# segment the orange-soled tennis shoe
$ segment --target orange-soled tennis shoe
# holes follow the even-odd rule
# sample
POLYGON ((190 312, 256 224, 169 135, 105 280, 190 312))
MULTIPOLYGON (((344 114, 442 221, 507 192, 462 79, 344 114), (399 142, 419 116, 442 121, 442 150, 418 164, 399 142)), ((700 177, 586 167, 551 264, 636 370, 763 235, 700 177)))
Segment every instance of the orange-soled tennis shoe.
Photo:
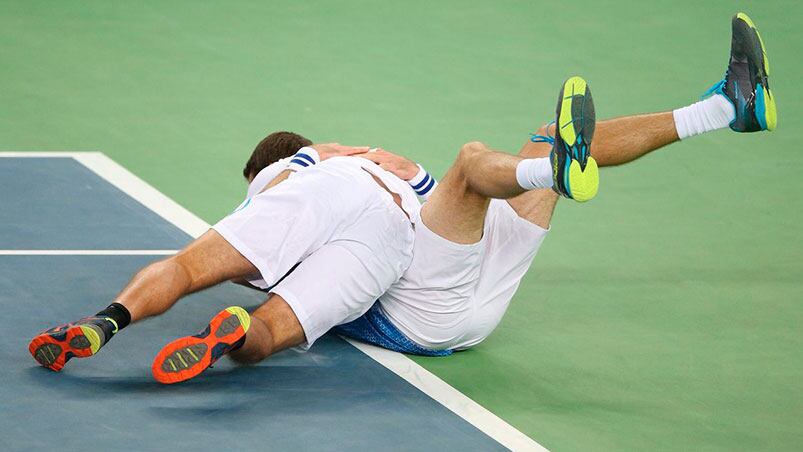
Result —
POLYGON ((98 323, 106 320, 96 317, 90 317, 74 322, 54 327, 44 331, 32 339, 29 345, 29 351, 33 358, 42 366, 57 372, 62 370, 67 361, 74 357, 84 358, 95 355, 104 343, 105 336, 102 326, 98 323))
POLYGON ((170 384, 181 382, 195 377, 211 366, 225 354, 242 345, 246 333, 250 325, 250 315, 241 307, 233 306, 225 309, 212 318, 208 325, 201 333, 191 336, 186 336, 175 340, 163 347, 154 360, 152 367, 152 372, 155 379, 161 383, 170 384))

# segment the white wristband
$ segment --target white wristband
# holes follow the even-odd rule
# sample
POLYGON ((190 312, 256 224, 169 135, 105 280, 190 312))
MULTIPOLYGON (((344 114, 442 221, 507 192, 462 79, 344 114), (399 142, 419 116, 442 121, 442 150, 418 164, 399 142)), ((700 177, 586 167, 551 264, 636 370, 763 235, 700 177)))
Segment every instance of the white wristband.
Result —
POLYGON ((419 164, 419 172, 413 178, 408 181, 409 184, 418 195, 425 198, 429 196, 437 185, 437 181, 419 164))
POLYGON ((294 171, 299 171, 310 166, 312 166, 320 162, 320 157, 317 151, 311 147, 305 146, 300 149, 292 158, 289 163, 287 169, 294 171))

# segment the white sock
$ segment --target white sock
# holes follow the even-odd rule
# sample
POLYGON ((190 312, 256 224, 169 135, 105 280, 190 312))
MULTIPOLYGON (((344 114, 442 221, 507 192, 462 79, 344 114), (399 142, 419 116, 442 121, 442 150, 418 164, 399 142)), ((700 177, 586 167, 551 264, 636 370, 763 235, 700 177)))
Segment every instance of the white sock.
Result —
POLYGON ((720 94, 714 94, 708 98, 685 107, 673 111, 674 120, 679 138, 683 139, 711 131, 728 127, 730 123, 735 119, 735 108, 727 98, 720 94))
POLYGON ((517 181, 521 187, 527 190, 546 188, 551 188, 553 184, 553 173, 551 164, 549 158, 536 158, 534 159, 524 159, 517 165, 516 172, 517 181))

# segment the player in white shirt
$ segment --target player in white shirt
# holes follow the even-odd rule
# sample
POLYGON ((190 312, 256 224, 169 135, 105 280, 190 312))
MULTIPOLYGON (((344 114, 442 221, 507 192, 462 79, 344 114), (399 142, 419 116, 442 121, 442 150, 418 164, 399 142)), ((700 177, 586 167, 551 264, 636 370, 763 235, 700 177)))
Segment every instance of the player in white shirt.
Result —
MULTIPOLYGON (((368 149, 333 145, 316 145, 302 148, 272 182, 176 255, 150 265, 138 272, 112 304, 95 315, 46 330, 31 340, 28 351, 42 365, 58 372, 71 357, 92 357, 121 329, 134 322, 166 312, 183 296, 228 280, 247 280, 251 285, 272 291, 269 299, 251 314, 236 305, 219 312, 202 332, 174 340, 158 353, 152 365, 153 376, 162 383, 176 383, 196 376, 226 354, 242 362, 258 361, 289 346, 309 345, 333 327, 358 319, 399 279, 412 262, 414 233, 420 206, 412 187, 369 159, 346 155, 365 153, 368 149)), ((587 119, 570 127, 573 135, 570 142, 555 148, 552 164, 548 158, 527 159, 489 151, 468 173, 485 196, 512 197, 532 189, 553 186, 553 177, 567 196, 591 198, 597 191, 598 173, 587 151, 591 133, 584 139, 581 133, 593 130, 593 108, 583 79, 573 77, 566 86, 583 89, 560 105, 572 121, 577 113, 586 113, 587 119), (579 110, 576 102, 583 102, 587 107, 579 110)))

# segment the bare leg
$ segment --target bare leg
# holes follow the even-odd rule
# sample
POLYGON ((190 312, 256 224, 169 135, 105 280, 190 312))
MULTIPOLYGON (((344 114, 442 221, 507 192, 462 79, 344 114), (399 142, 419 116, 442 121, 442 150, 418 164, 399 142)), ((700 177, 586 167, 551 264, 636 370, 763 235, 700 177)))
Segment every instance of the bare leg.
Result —
POLYGON ((453 166, 449 169, 437 188, 422 209, 422 218, 427 227, 440 236, 455 243, 469 244, 478 242, 482 237, 486 212, 491 198, 507 199, 521 194, 527 191, 518 184, 516 177, 516 166, 524 158, 490 150, 480 142, 472 142, 463 146, 453 166))
POLYGON ((592 142, 591 151, 599 166, 608 166, 624 164, 637 159, 654 150, 675 142, 679 140, 672 111, 670 112, 647 114, 617 118, 598 122, 596 126, 596 131, 592 142))
MULTIPOLYGON (((618 118, 597 122, 596 129, 591 148, 591 152, 599 166, 616 166, 633 161, 655 150, 678 141, 678 137, 672 111, 668 112, 645 114, 618 118)), ((548 228, 558 196, 552 189, 530 191, 507 201, 521 217, 543 228, 548 228)), ((525 158, 536 158, 549 156, 551 145, 546 143, 534 143, 527 141, 520 151, 519 156, 525 158)), ((540 135, 547 135, 547 127, 542 127, 536 132, 540 135)), ((549 135, 554 136, 554 124, 549 126, 549 135)))
MULTIPOLYGON (((537 225, 545 229, 549 228, 554 209, 560 197, 553 189, 540 189, 529 191, 507 201, 520 217, 537 225)), ((552 145, 547 143, 534 143, 528 140, 523 146, 519 152, 519 156, 523 158, 540 158, 549 156, 551 151, 552 145)), ((537 133, 540 135, 546 135, 547 129, 543 126, 537 133)))
MULTIPOLYGON (((596 122, 596 129, 591 148, 591 152, 599 166, 613 166, 628 163, 669 144, 679 141, 673 114, 670 110, 669 112, 653 113, 622 117, 596 122)), ((549 132, 554 137, 554 125, 550 125, 549 132)), ((541 128, 538 133, 545 136, 545 129, 541 128)))
POLYGON ((258 270, 214 230, 210 230, 177 254, 166 259, 151 264, 139 271, 118 296, 116 300, 127 308, 131 315, 132 322, 163 313, 172 307, 181 297, 228 280, 253 274, 258 270))
POLYGON ((242 347, 230 353, 231 359, 244 364, 256 363, 281 350, 301 344, 305 341, 305 335, 303 329, 294 312, 284 299, 278 295, 272 293, 267 301, 251 314, 251 326, 246 335, 246 341, 242 347))

